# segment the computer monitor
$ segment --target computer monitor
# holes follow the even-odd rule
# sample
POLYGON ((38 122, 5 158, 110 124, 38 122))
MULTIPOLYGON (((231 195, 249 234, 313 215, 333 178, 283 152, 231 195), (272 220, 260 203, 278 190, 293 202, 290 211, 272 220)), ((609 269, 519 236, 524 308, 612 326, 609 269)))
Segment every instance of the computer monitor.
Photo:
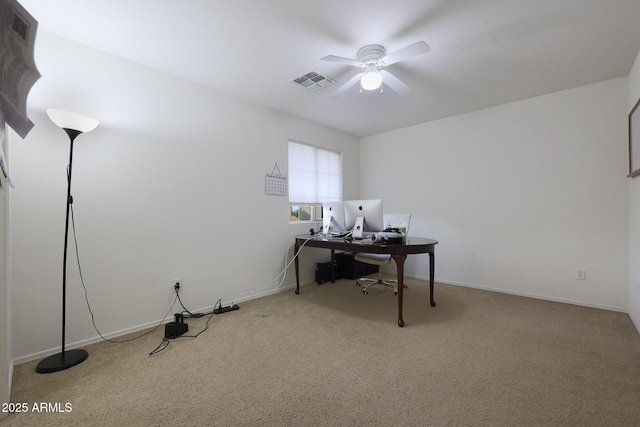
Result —
POLYGON ((383 218, 383 206, 382 199, 371 199, 369 200, 350 200, 344 201, 345 222, 346 230, 353 230, 353 238, 360 238, 365 234, 369 234, 382 231, 384 229, 383 218), (362 218, 363 222, 359 223, 357 218, 362 218))
POLYGON ((338 202, 327 202, 323 203, 323 225, 322 234, 328 234, 332 232, 344 232, 346 229, 344 215, 344 205, 342 201, 338 202))

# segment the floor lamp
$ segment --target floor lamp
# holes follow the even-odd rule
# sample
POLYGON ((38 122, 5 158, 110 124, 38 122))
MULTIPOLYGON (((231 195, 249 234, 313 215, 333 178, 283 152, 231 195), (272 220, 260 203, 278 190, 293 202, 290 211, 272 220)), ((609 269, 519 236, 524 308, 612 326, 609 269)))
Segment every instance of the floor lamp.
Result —
POLYGON ((75 138, 81 134, 88 132, 96 128, 99 122, 92 118, 78 114, 56 109, 48 109, 47 113, 50 119, 67 133, 70 139, 70 149, 69 162, 67 170, 67 179, 68 183, 66 209, 66 217, 63 262, 62 289, 62 339, 61 352, 48 357, 39 362, 36 368, 36 372, 41 373, 49 373, 56 372, 70 368, 83 362, 88 356, 88 352, 83 349, 75 349, 66 351, 65 344, 66 302, 66 272, 68 239, 69 229, 70 210, 73 199, 71 195, 71 184, 73 152, 73 146, 75 138))

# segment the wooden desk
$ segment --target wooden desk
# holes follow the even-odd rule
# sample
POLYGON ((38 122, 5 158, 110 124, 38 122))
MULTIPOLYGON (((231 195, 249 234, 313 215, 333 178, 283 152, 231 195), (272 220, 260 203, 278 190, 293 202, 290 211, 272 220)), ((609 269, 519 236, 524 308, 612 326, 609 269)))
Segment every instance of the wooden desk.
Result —
MULTIPOLYGON (((321 236, 301 236, 297 236, 295 242, 295 254, 303 246, 330 249, 333 269, 335 251, 338 250, 357 253, 362 252, 367 253, 390 254, 397 266, 398 296, 398 325, 403 328, 404 322, 402 314, 403 305, 404 273, 404 263, 407 255, 412 254, 429 253, 430 291, 430 303, 432 307, 436 306, 434 299, 434 280, 435 246, 438 242, 432 239, 408 237, 405 242, 396 244, 380 244, 357 240, 349 241, 321 236)), ((299 269, 298 256, 295 260, 296 282, 296 294, 300 293, 299 278, 299 269)))

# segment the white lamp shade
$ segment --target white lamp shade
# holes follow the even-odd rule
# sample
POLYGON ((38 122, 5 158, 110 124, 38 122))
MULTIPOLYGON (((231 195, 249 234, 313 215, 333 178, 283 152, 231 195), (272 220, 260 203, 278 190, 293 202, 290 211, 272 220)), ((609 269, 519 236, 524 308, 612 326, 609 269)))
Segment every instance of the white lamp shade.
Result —
POLYGON ((368 90, 373 90, 377 89, 381 86, 382 82, 382 75, 376 71, 369 71, 364 74, 361 79, 361 85, 363 89, 368 90))
POLYGON ((63 129, 69 129, 78 131, 84 133, 94 130, 98 125, 99 121, 90 117, 75 113, 56 109, 47 109, 47 114, 54 124, 63 129))

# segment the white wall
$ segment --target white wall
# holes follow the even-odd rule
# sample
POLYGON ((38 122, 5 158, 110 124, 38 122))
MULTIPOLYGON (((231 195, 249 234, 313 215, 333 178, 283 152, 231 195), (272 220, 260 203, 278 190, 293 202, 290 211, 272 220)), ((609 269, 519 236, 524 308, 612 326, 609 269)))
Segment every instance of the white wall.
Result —
MULTIPOLYGON (((359 139, 248 103, 128 62, 41 31, 36 42, 36 60, 42 76, 29 95, 29 114, 36 126, 23 142, 19 137, 11 138, 13 191, 12 196, 12 253, 13 357, 18 363, 60 351, 61 278, 69 137, 47 119, 45 108, 60 108, 93 116, 102 122, 95 131, 79 136, 75 143, 72 189, 78 242, 83 275, 97 325, 105 337, 155 324, 163 317, 172 299, 173 279, 182 279, 181 299, 192 312, 213 307, 219 298, 226 303, 239 294, 263 287, 283 269, 285 253, 294 235, 308 232, 309 226, 292 226, 288 222, 286 197, 264 195, 264 178, 276 162, 286 175, 288 138, 343 151, 345 197, 356 197, 359 190, 359 139)), ((68 267, 67 343, 71 346, 98 339, 89 315, 71 246, 68 267)), ((313 282, 313 255, 302 261, 303 282, 313 282)), ((295 284, 292 267, 283 286, 295 284)), ((309 249, 309 253, 324 259, 325 252, 309 249)))
MULTIPOLYGON (((627 78, 620 78, 365 138, 361 140, 361 165, 378 164, 378 168, 361 167, 361 197, 383 197, 386 211, 413 213, 411 235, 438 239, 435 280, 451 283, 623 311, 627 310, 628 284, 628 249, 626 104, 627 78), (586 281, 576 281, 575 275, 578 268, 586 270, 586 281)), ((428 277, 428 262, 410 257, 407 262, 407 275, 428 277)))
MULTIPOLYGON (((628 296, 629 310, 629 314, 637 329, 640 331, 640 177, 636 177, 628 180, 629 208, 629 292, 628 296)), ((629 85, 629 93, 627 107, 627 114, 631 110, 640 97, 640 52, 628 77, 629 85)))

